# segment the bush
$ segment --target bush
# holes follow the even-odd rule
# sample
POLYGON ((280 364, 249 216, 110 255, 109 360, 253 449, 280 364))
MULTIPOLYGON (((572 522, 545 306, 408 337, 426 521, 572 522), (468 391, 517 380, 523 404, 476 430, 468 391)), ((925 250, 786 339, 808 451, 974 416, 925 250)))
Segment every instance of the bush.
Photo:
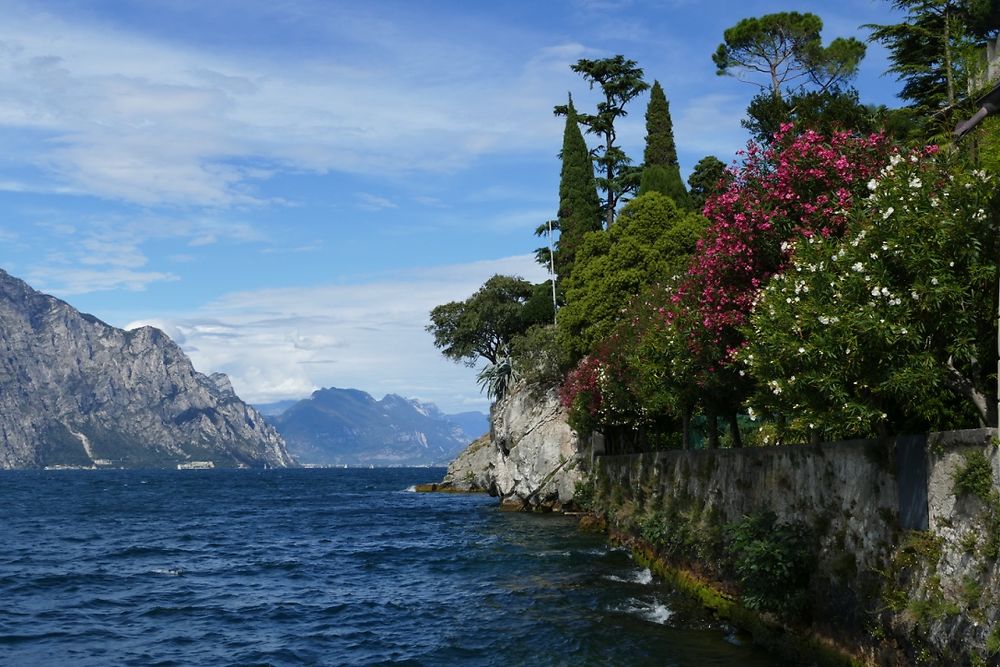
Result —
POLYGON ((556 339, 556 331, 554 325, 538 325, 529 329, 525 334, 515 337, 512 344, 512 355, 514 371, 517 377, 529 385, 538 385, 546 388, 558 386, 562 380, 560 348, 556 339))
POLYGON ((953 491, 957 497, 967 494, 975 496, 988 502, 994 487, 993 478, 992 464, 982 451, 974 451, 964 454, 965 464, 955 470, 952 476, 953 482, 953 491))
POLYGON ((803 611, 806 603, 806 593, 815 560, 812 532, 801 522, 778 523, 774 512, 765 512, 745 517, 727 528, 731 561, 741 588, 741 600, 748 608, 788 615, 803 611))

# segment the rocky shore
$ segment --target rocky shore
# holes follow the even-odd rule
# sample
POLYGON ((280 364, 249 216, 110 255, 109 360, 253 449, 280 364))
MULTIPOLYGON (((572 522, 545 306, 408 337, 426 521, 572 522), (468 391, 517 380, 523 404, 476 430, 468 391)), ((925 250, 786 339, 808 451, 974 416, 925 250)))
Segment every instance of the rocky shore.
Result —
POLYGON ((491 432, 473 443, 450 465, 442 483, 418 486, 417 491, 462 492, 485 492, 499 498, 503 509, 517 511, 564 511, 574 509, 574 497, 577 485, 582 480, 590 455, 568 423, 566 412, 559 402, 555 389, 545 390, 533 385, 519 385, 491 408, 491 432))

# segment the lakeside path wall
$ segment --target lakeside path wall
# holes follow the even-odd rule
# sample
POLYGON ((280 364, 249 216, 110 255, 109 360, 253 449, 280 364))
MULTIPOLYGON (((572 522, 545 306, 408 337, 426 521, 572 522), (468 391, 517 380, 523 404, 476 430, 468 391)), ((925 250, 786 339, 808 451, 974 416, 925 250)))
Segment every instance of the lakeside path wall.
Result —
POLYGON ((655 511, 689 521, 684 530, 723 531, 725 526, 757 512, 774 511, 779 521, 804 523, 816 534, 816 572, 810 584, 812 624, 845 645, 862 646, 872 663, 887 646, 913 664, 998 664, 1000 649, 1000 578, 996 559, 1000 551, 1000 458, 995 429, 981 429, 875 441, 850 441, 807 446, 662 452, 596 457, 596 484, 612 519, 634 533, 644 517, 655 511), (990 496, 955 492, 955 475, 967 465, 971 452, 981 452, 991 465, 990 496))

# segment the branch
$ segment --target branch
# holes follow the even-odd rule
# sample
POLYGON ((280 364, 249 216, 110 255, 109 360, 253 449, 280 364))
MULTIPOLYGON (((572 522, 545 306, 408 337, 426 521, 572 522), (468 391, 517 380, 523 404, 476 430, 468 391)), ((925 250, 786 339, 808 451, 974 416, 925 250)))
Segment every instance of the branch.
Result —
MULTIPOLYGON (((946 366, 949 372, 945 379, 950 388, 962 395, 971 401, 978 413, 980 426, 986 426, 989 418, 989 411, 986 398, 975 386, 973 382, 956 368, 953 362, 953 357, 949 356, 946 363, 946 366)), ((974 359, 973 365, 977 364, 974 359)))

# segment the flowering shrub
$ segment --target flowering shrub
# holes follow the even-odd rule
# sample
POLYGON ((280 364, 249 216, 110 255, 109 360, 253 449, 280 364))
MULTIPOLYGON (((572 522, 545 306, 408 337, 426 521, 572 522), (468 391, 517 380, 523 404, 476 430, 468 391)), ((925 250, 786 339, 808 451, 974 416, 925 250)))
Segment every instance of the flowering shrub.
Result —
POLYGON ((596 429, 602 404, 600 381, 605 368, 603 362, 592 355, 582 359, 575 368, 570 371, 560 389, 560 401, 569 412, 569 425, 580 433, 589 433, 596 429))
POLYGON ((704 211, 711 224, 699 244, 682 291, 694 293, 702 325, 710 342, 723 345, 725 353, 730 354, 741 342, 736 328, 745 322, 757 293, 770 276, 782 270, 788 259, 786 241, 800 237, 836 237, 842 233, 848 213, 858 200, 867 196, 866 182, 877 173, 888 157, 888 143, 882 134, 860 137, 848 132, 838 132, 828 139, 811 130, 793 135, 791 125, 784 125, 767 150, 751 143, 743 154, 744 162, 726 191, 708 200, 704 211))
POLYGON ((870 194, 865 184, 888 159, 889 145, 882 135, 861 137, 844 131, 826 139, 812 130, 794 135, 791 126, 785 125, 766 150, 749 143, 742 167, 734 172, 728 189, 707 201, 705 211, 710 223, 694 254, 688 273, 672 291, 662 312, 669 326, 660 347, 669 354, 675 386, 682 384, 696 387, 701 404, 721 414, 734 415, 750 389, 749 378, 738 373, 732 358, 746 342, 740 327, 746 322, 758 292, 772 275, 781 271, 789 259, 789 241, 798 238, 834 238, 843 232, 849 210, 870 194))
POLYGON ((757 411, 799 418, 800 425, 825 432, 828 437, 956 427, 987 418, 996 365, 996 268, 998 229, 991 207, 997 180, 985 172, 973 170, 930 149, 892 156, 888 164, 864 184, 872 195, 851 213, 846 234, 840 239, 818 234, 808 235, 784 248, 793 259, 782 275, 775 276, 757 297, 750 322, 742 329, 749 343, 737 355, 759 387, 751 402, 757 411))

